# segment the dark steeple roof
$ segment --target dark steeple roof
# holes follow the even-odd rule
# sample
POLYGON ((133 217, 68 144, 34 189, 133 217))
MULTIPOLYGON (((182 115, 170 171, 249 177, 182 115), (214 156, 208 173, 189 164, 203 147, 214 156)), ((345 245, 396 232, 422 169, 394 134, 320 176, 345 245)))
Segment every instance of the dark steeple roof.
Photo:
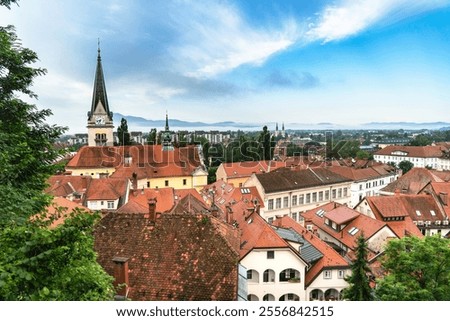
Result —
POLYGON ((95 78, 94 83, 93 96, 90 115, 88 116, 90 117, 94 114, 99 102, 101 102, 107 115, 112 119, 112 114, 109 109, 109 106, 107 96, 106 89, 101 60, 100 50, 100 46, 99 44, 98 51, 97 64, 95 78))

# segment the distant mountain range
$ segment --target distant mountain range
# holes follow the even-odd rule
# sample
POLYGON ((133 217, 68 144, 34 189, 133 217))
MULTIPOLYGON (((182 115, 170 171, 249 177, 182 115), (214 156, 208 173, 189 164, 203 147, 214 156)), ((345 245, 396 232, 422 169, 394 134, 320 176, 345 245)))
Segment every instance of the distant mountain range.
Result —
MULTIPOLYGON (((407 122, 373 122, 357 125, 342 125, 325 122, 315 124, 299 123, 285 123, 285 129, 306 130, 319 130, 358 129, 370 129, 393 130, 399 129, 412 130, 428 129, 431 130, 450 130, 450 123, 444 122, 429 122, 425 123, 407 122)), ((265 124, 259 123, 241 123, 230 121, 225 121, 212 123, 183 121, 176 119, 169 119, 169 125, 171 129, 176 130, 184 129, 187 130, 191 129, 204 130, 235 130, 239 129, 246 130, 260 130, 265 125, 269 126, 269 130, 275 129, 275 122, 269 122, 265 124)), ((120 121, 123 117, 127 120, 128 126, 130 131, 148 131, 152 128, 162 129, 165 125, 165 120, 150 120, 145 118, 128 115, 124 115, 119 113, 114 113, 114 124, 116 128, 120 125, 120 121)), ((281 129, 280 123, 279 128, 281 129)))

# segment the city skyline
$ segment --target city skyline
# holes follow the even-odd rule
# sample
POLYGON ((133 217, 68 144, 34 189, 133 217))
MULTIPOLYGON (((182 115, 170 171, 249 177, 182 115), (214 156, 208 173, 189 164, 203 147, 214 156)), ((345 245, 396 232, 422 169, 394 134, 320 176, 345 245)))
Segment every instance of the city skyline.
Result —
POLYGON ((167 109, 170 118, 211 123, 222 121, 242 123, 330 123, 351 126, 372 122, 449 122, 450 117, 446 117, 450 99, 450 61, 446 55, 450 48, 450 1, 408 1, 404 0, 360 1, 222 1, 213 3, 200 1, 136 1, 124 3, 117 1, 48 1, 44 7, 39 1, 21 2, 10 10, 0 8, 1 25, 14 24, 23 46, 36 51, 40 59, 36 66, 48 69, 47 75, 36 79, 34 89, 40 99, 34 102, 40 108, 52 108, 54 115, 48 122, 70 127, 69 133, 86 132, 87 112, 90 108, 97 52, 97 42, 99 38, 110 108, 113 112, 156 120, 163 119, 167 109))

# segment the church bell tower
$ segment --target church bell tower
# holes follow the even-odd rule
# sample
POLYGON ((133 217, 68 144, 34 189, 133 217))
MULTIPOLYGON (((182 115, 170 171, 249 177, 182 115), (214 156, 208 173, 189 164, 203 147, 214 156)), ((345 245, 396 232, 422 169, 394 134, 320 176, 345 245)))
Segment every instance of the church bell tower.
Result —
POLYGON ((88 127, 88 146, 113 146, 113 131, 114 127, 113 122, 113 113, 109 111, 109 107, 106 90, 101 60, 100 50, 100 46, 98 46, 98 51, 97 64, 94 83, 92 103, 90 112, 88 112, 87 129, 88 127))

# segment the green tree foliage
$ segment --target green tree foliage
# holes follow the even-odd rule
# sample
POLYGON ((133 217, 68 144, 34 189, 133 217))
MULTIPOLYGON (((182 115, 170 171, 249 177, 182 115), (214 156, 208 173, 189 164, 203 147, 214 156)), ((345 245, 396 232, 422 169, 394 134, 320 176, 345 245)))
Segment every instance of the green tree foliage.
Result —
MULTIPOLYGON (((65 128, 45 124, 45 119, 53 113, 48 109, 38 110, 36 106, 29 104, 18 98, 18 94, 24 94, 32 98, 37 98, 36 94, 28 88, 32 85, 34 77, 45 74, 45 69, 29 67, 38 61, 36 53, 26 48, 21 48, 13 26, 0 27, 0 169, 0 225, 8 223, 12 221, 19 222, 26 220, 30 214, 41 211, 48 203, 50 199, 42 193, 47 177, 54 173, 56 169, 52 162, 60 152, 53 147, 56 139, 64 132, 65 128)), ((12 2, 7 1, 6 5, 12 2)))
POLYGON ((101 267, 96 261, 96 254, 93 249, 93 243, 92 228, 100 216, 78 210, 72 214, 68 215, 64 223, 54 228, 49 228, 54 219, 46 220, 44 215, 28 221, 19 226, 8 226, 0 231, 0 300, 104 300, 111 300, 113 296, 112 278, 101 267))
POLYGON ((407 145, 414 146, 426 146, 431 144, 432 142, 432 141, 429 136, 428 136, 421 134, 422 135, 418 135, 407 145))
POLYGON ((258 140, 261 149, 259 155, 260 153, 260 159, 263 160, 272 160, 274 151, 275 143, 274 138, 268 130, 267 126, 264 126, 262 131, 259 136, 258 140))
POLYGON ((150 132, 149 133, 147 140, 147 144, 150 145, 156 145, 158 144, 157 139, 157 132, 156 128, 152 128, 150 132))
POLYGON ((389 241, 383 258, 382 265, 386 272, 386 276, 378 282, 377 287, 376 294, 379 299, 393 301, 397 300, 404 301, 417 301, 421 300, 430 301, 434 300, 443 301, 450 301, 450 240, 442 238, 438 235, 435 236, 422 238, 410 237, 389 241))
POLYGON ((128 131, 127 119, 123 118, 122 117, 120 125, 117 130, 118 137, 120 146, 124 146, 131 145, 131 141, 130 134, 128 131))
POLYGON ((370 269, 368 265, 367 257, 368 253, 367 243, 362 233, 357 240, 356 255, 356 259, 350 264, 351 268, 352 274, 344 279, 349 283, 349 287, 344 290, 343 295, 344 299, 352 301, 369 301, 373 300, 373 292, 370 286, 370 269))
MULTIPOLYGON (((52 112, 48 109, 40 110, 20 99, 18 95, 26 95, 32 98, 38 98, 30 88, 35 77, 45 74, 45 69, 29 67, 38 61, 36 53, 26 48, 22 48, 13 27, 0 27, 0 300, 89 300, 112 299, 112 286, 111 279, 98 264, 93 249, 92 229, 96 217, 86 213, 76 213, 67 219, 65 223, 55 228, 50 228, 51 220, 29 218, 36 213, 43 213, 52 198, 44 193, 47 178, 55 172, 56 166, 51 164, 60 152, 53 147, 55 142, 65 129, 61 127, 46 125, 45 120, 52 112)), ((0 0, 0 4, 8 7, 17 1, 0 0)))
POLYGON ((414 164, 411 162, 407 160, 403 160, 398 164, 398 168, 401 169, 403 174, 405 174, 414 167, 414 164))

